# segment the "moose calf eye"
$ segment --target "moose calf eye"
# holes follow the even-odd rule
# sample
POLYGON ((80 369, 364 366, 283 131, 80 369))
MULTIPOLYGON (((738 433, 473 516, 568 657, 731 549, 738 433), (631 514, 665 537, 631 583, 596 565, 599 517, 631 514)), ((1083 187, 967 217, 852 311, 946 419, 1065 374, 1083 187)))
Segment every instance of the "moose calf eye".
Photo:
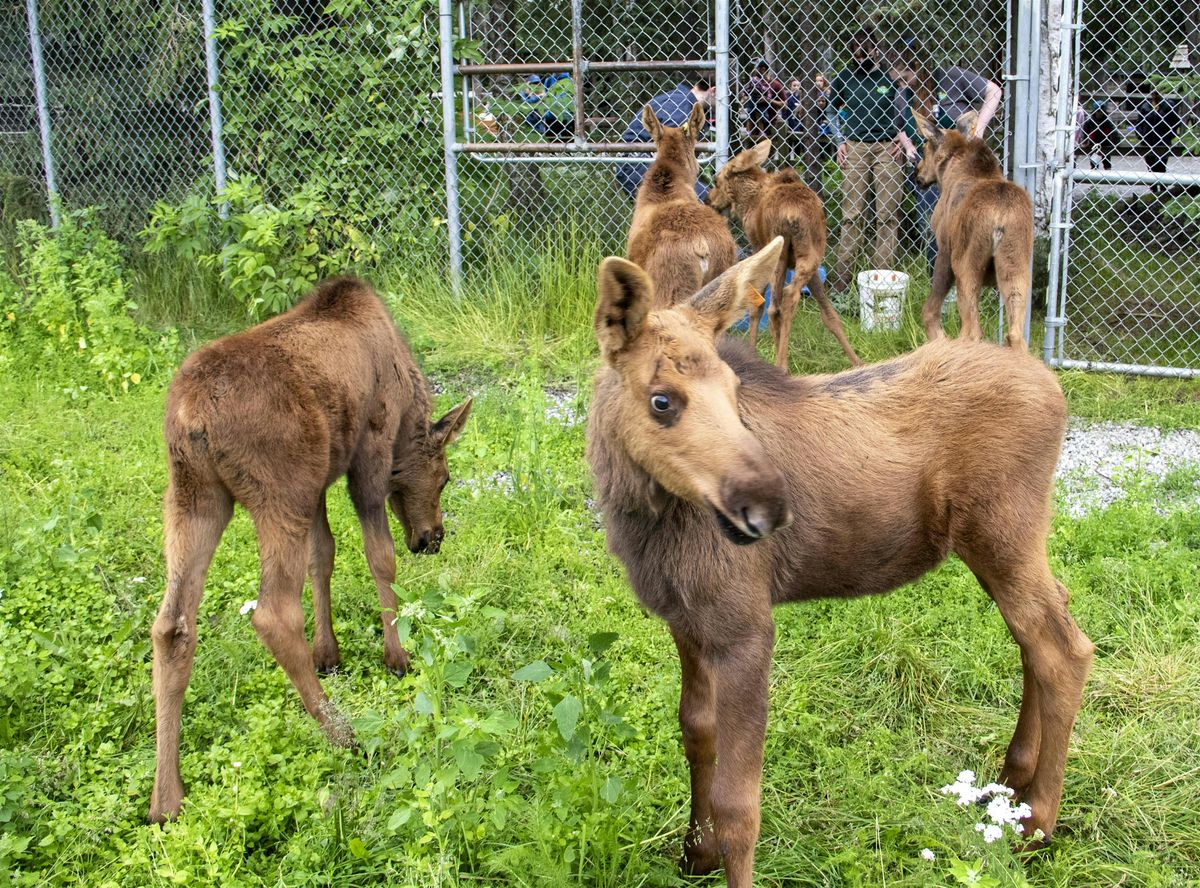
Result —
POLYGON ((671 402, 667 395, 659 393, 651 396, 650 402, 652 407, 655 412, 664 413, 671 409, 671 402))

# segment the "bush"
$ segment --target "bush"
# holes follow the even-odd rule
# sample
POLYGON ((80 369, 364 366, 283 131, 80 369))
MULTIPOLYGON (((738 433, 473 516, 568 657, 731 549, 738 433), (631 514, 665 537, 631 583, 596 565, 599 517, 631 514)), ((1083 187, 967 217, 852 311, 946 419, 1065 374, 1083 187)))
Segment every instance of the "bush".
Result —
POLYGON ((137 307, 128 296, 120 247, 97 225, 92 208, 65 214, 57 231, 31 219, 18 223, 17 249, 18 283, 0 294, 3 316, 0 325, 7 335, 9 348, 36 362, 65 363, 72 368, 65 371, 78 385, 77 391, 86 391, 91 380, 102 382, 109 392, 124 391, 173 363, 179 346, 174 329, 160 334, 137 323, 130 314, 137 307))

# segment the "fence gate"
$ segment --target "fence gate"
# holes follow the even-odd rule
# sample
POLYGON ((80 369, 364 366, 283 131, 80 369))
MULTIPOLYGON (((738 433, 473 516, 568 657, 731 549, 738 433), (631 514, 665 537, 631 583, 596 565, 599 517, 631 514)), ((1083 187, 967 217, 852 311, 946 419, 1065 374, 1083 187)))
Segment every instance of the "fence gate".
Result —
POLYGON ((605 252, 622 252, 633 201, 616 183, 619 168, 646 160, 628 156, 630 151, 653 152, 653 144, 622 142, 622 134, 649 98, 701 78, 715 84, 715 124, 699 147, 701 167, 710 169, 728 154, 729 113, 727 0, 680 0, 658 3, 615 3, 585 7, 583 0, 469 3, 441 0, 443 111, 451 266, 456 279, 465 260, 476 263, 498 254, 535 253, 562 245, 588 243, 605 252))
POLYGON ((1192 59, 1200 60, 1200 5, 1194 1, 1118 5, 1089 0, 1067 0, 1062 31, 1051 224, 1051 256, 1043 358, 1052 366, 1180 377, 1200 377, 1200 159, 1196 158, 1195 97, 1200 94, 1200 72, 1192 68, 1192 59))
MULTIPOLYGON (((1005 99, 989 130, 989 139, 1013 175, 1031 177, 1033 140, 1013 133, 1035 131, 1036 108, 1037 47, 1029 43, 1038 30, 1033 0, 912 0, 898 7, 882 3, 797 4, 788 0, 572 0, 568 4, 549 0, 440 0, 443 129, 447 185, 447 217, 453 275, 498 257, 512 258, 562 246, 575 256, 583 245, 593 252, 622 252, 634 200, 616 184, 621 166, 644 163, 653 145, 624 143, 623 135, 649 98, 703 78, 715 86, 712 128, 700 151, 701 177, 707 180, 730 155, 762 138, 761 128, 750 133, 740 95, 758 60, 765 60, 783 83, 797 82, 802 112, 790 124, 775 120, 769 133, 775 145, 773 163, 793 165, 822 193, 832 230, 839 222, 838 173, 829 159, 832 146, 817 139, 824 115, 817 110, 816 74, 831 78, 847 64, 846 41, 860 26, 874 29, 886 60, 914 40, 934 67, 966 67, 1005 87, 1005 99)), ((924 244, 910 194, 900 223, 903 259, 925 275, 924 244)))

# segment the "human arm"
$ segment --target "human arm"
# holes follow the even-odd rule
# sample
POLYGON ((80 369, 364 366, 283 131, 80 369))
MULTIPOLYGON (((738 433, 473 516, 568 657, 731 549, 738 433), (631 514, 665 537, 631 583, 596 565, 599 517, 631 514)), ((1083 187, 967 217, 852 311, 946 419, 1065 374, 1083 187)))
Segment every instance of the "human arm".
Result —
POLYGON ((973 135, 982 137, 986 131, 988 124, 994 116, 1000 105, 1003 93, 1001 87, 993 81, 988 80, 986 84, 983 102, 978 112, 978 116, 973 135))

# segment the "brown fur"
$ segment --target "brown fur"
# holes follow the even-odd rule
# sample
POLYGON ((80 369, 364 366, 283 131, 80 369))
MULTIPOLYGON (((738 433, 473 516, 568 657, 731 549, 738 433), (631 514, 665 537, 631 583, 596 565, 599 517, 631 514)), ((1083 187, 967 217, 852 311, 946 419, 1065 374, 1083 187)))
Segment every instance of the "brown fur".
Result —
POLYGON ((668 306, 685 299, 730 267, 736 259, 736 246, 725 221, 715 212, 698 201, 694 190, 699 170, 694 146, 704 123, 704 105, 696 103, 684 128, 663 127, 649 106, 643 110, 643 122, 656 144, 656 156, 639 187, 627 242, 627 254, 632 261, 644 268, 654 282, 659 306, 668 306))
MULTIPOLYGON (((720 212, 732 212, 741 222, 754 250, 759 250, 777 236, 784 237, 784 246, 771 283, 772 295, 768 316, 776 352, 775 365, 786 369, 788 346, 793 319, 803 286, 807 284, 820 312, 822 322, 838 341, 851 364, 859 367, 861 363, 849 342, 839 316, 826 295, 818 270, 826 250, 827 230, 821 199, 790 169, 769 174, 761 168, 771 152, 771 141, 766 140, 737 155, 718 172, 713 188, 708 193, 707 204, 720 212), (793 283, 785 287, 786 273, 790 266, 794 271, 793 283)), ((751 345, 755 344, 763 308, 759 305, 751 309, 749 336, 751 345)))
POLYGON ((1006 344, 1025 351, 1024 323, 1032 285, 1033 205, 1025 190, 1004 178, 997 157, 981 139, 968 137, 956 130, 940 131, 925 115, 913 111, 927 140, 917 177, 926 186, 936 181, 942 190, 930 220, 938 247, 930 294, 923 308, 923 324, 930 341, 941 336, 941 308, 952 283, 957 285, 961 337, 972 339, 982 338, 977 309, 981 287, 996 286, 1006 312, 1006 344))
POLYGON ((242 333, 217 340, 188 357, 168 390, 165 418, 169 479, 164 505, 167 587, 153 630, 158 765, 148 819, 156 823, 177 816, 183 796, 178 757, 181 710, 196 647, 196 616, 208 567, 236 500, 251 514, 258 537, 262 577, 252 626, 295 685, 307 710, 336 742, 353 742, 349 730, 323 693, 315 671, 335 668, 340 660, 328 602, 335 549, 325 510, 325 489, 344 474, 363 530, 365 549, 383 612, 385 666, 401 675, 409 663, 395 630, 395 554, 384 503, 389 503, 405 528, 410 550, 437 552, 443 535, 439 496, 448 476, 444 448, 459 435, 470 409, 469 400, 432 425, 424 379, 381 302, 364 282, 347 277, 326 280, 290 311, 242 333), (312 578, 315 628, 312 650, 307 645, 301 599, 306 561, 312 578))
POLYGON ((963 559, 995 602, 1020 648, 1025 680, 1020 712, 1000 778, 1032 807, 1025 834, 1053 831, 1060 801, 1067 745, 1094 648, 1067 612, 1067 591, 1052 575, 1046 552, 1054 470, 1066 425, 1065 401, 1053 374, 1027 354, 988 343, 942 338, 900 358, 836 375, 792 378, 733 341, 716 342, 724 324, 742 310, 746 293, 773 273, 779 238, 689 301, 670 310, 651 311, 651 283, 636 265, 610 258, 600 266, 596 329, 603 360, 589 417, 587 453, 606 520, 608 542, 642 602, 668 623, 681 658, 682 678, 679 716, 692 780, 692 813, 684 851, 684 868, 705 873, 724 861, 728 885, 749 888, 759 824, 759 796, 773 638, 772 604, 818 598, 883 593, 917 579, 953 552, 963 559))

